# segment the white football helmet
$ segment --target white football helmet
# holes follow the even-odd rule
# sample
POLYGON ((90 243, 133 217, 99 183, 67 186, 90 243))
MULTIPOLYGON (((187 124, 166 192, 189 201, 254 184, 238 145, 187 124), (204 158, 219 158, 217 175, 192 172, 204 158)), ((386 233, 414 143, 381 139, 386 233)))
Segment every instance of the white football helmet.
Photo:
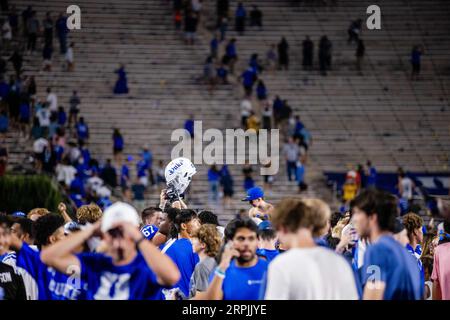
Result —
POLYGON ((179 195, 183 194, 189 185, 193 175, 196 173, 196 168, 190 160, 186 158, 181 157, 173 160, 166 166, 165 171, 165 177, 167 185, 171 185, 174 189, 179 195))

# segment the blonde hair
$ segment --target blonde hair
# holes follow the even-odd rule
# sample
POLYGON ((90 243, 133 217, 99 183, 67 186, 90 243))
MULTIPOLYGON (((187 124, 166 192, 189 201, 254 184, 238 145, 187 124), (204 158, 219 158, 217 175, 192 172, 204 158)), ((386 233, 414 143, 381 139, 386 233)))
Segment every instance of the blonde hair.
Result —
POLYGON ((308 199, 304 199, 303 202, 313 210, 313 214, 316 218, 315 222, 316 224, 313 229, 313 236, 320 236, 320 232, 330 223, 331 215, 331 210, 328 204, 323 201, 323 200, 315 198, 308 199))
POLYGON ((44 208, 35 208, 31 210, 30 210, 27 215, 27 218, 31 218, 31 216, 35 215, 39 215, 37 216, 41 217, 50 213, 50 211, 48 209, 44 208))
POLYGON ((217 256, 219 252, 220 248, 222 244, 222 238, 215 225, 211 224, 205 224, 200 226, 197 232, 192 236, 198 239, 201 243, 205 244, 205 252, 208 256, 213 257, 217 256))
POLYGON ((94 223, 99 220, 102 216, 102 212, 101 208, 97 205, 93 203, 91 204, 82 206, 77 209, 76 216, 77 219, 80 224, 93 223, 94 223))

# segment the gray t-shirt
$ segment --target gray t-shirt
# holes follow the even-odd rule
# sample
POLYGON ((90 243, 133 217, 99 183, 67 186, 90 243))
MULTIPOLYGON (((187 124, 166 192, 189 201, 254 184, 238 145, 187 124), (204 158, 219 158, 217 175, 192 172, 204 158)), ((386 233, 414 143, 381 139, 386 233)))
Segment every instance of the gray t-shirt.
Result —
POLYGON ((209 285, 209 280, 211 275, 214 271, 217 266, 217 263, 215 259, 211 257, 207 257, 196 265, 193 273, 190 280, 190 291, 189 298, 191 298, 195 295, 197 291, 202 291, 202 292, 206 291, 209 285))

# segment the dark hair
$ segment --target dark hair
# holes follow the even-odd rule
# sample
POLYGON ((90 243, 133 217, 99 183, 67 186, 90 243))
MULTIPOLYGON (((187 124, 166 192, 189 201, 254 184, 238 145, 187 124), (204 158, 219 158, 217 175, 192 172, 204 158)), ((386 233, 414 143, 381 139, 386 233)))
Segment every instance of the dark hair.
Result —
POLYGON ((366 215, 370 216, 376 214, 378 218, 378 225, 381 231, 386 231, 395 232, 396 218, 398 214, 397 199, 391 194, 385 191, 374 189, 369 189, 363 191, 354 199, 353 206, 356 207, 365 212, 366 215))
POLYGON ((199 220, 200 218, 200 222, 203 226, 203 224, 212 224, 218 226, 219 224, 217 215, 210 211, 204 210, 205 211, 201 211, 198 215, 199 220))
POLYGON ((172 237, 176 237, 181 231, 181 224, 190 222, 192 219, 197 218, 197 214, 194 210, 188 209, 183 209, 179 211, 179 212, 176 216, 173 222, 173 226, 171 230, 171 235, 172 237))
POLYGON ((443 228, 444 232, 449 233, 450 233, 450 220, 446 220, 444 221, 443 222, 443 228))
POLYGON ((337 225, 337 223, 338 223, 342 216, 340 212, 336 211, 333 213, 332 214, 330 218, 330 227, 331 227, 330 229, 337 225))
POLYGON ((33 233, 34 221, 30 220, 32 219, 24 218, 18 218, 13 222, 19 224, 21 229, 22 229, 22 232, 27 234, 31 236, 29 237, 33 237, 33 233))
POLYGON ((147 208, 146 208, 142 211, 141 216, 142 220, 145 220, 147 218, 152 217, 154 216, 155 212, 161 212, 161 209, 157 207, 149 207, 147 208))
POLYGON ((246 219, 234 219, 228 223, 226 227, 224 232, 226 241, 231 240, 232 240, 239 229, 244 228, 246 228, 256 233, 258 232, 258 228, 255 222, 248 218, 244 218, 246 219))
POLYGON ((39 218, 35 221, 34 228, 34 238, 37 245, 39 249, 43 246, 49 244, 49 238, 56 230, 64 225, 64 219, 59 215, 54 213, 50 213, 39 218))
POLYGON ((11 221, 10 217, 5 214, 1 213, 3 214, 0 214, 0 227, 9 228, 11 227, 11 221))
POLYGON ((275 239, 277 235, 276 231, 272 228, 268 228, 266 229, 258 230, 258 237, 263 240, 268 241, 275 239))

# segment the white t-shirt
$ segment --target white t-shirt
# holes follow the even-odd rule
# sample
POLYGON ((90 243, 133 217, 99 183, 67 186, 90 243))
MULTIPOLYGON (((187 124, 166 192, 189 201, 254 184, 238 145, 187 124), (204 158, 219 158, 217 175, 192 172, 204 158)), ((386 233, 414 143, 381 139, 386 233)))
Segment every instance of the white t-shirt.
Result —
POLYGON ((70 186, 72 182, 75 178, 75 175, 77 171, 73 166, 68 165, 58 164, 56 168, 57 178, 58 182, 64 182, 66 186, 70 186))
POLYGON ((52 93, 49 93, 47 97, 47 101, 49 104, 49 110, 52 111, 57 111, 58 107, 58 102, 56 94, 51 92, 52 93))
POLYGON ((275 258, 269 266, 268 272, 267 289, 265 295, 265 300, 357 300, 358 298, 354 276, 350 266, 344 258, 333 251, 329 249, 321 247, 314 247, 312 248, 297 248, 291 249, 275 258))
POLYGON ((50 124, 50 112, 47 108, 43 108, 39 110, 36 115, 38 119, 40 127, 48 127, 50 124))
POLYGON ((400 183, 401 183, 403 190, 401 197, 405 199, 412 199, 413 195, 413 183, 411 179, 407 177, 403 177, 401 181, 400 183))
POLYGON ((241 108, 241 115, 244 116, 250 116, 250 111, 252 111, 252 106, 251 102, 247 99, 243 99, 240 106, 241 108))
POLYGON ((48 146, 48 142, 44 137, 43 139, 42 137, 33 142, 33 151, 36 153, 41 153, 45 150, 43 149, 48 146))

